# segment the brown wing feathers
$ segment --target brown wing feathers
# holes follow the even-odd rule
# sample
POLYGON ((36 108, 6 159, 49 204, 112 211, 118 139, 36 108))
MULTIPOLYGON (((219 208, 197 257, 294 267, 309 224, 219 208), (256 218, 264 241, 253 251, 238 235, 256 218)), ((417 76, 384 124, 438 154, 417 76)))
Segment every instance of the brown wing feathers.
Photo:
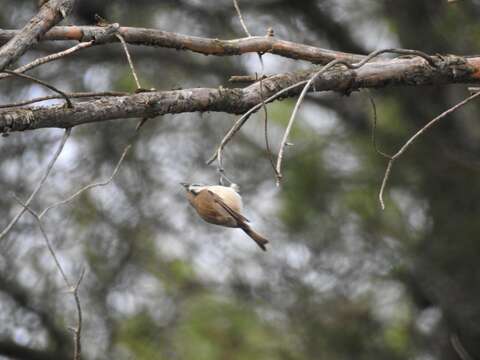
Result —
POLYGON ((211 191, 207 190, 210 195, 212 196, 214 201, 222 207, 228 214, 235 219, 239 227, 256 242, 259 247, 264 251, 266 251, 266 245, 269 241, 265 238, 253 230, 248 224, 249 220, 245 217, 234 210, 230 207, 217 195, 211 191))

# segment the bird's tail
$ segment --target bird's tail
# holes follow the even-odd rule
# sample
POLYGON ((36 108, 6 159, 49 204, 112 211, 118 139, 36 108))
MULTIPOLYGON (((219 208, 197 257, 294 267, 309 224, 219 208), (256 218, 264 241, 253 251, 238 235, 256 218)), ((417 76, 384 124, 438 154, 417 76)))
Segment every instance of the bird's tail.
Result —
POLYGON ((252 238, 263 251, 267 250, 265 245, 270 242, 268 240, 253 230, 249 225, 244 223, 241 227, 244 232, 252 238))

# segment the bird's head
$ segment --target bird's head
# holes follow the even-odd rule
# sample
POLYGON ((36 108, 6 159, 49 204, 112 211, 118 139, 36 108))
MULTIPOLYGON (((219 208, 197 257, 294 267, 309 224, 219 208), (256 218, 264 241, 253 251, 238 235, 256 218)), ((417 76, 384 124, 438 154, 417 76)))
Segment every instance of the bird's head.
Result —
POLYGON ((192 183, 193 184, 183 182, 179 184, 182 185, 188 193, 190 193, 194 195, 197 195, 201 190, 205 188, 205 185, 200 184, 196 184, 192 183))

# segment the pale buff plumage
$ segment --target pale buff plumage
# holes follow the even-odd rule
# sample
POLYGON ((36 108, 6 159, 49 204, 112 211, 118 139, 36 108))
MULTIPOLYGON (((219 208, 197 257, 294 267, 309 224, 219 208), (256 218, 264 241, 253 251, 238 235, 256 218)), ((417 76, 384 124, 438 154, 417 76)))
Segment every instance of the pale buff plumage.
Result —
POLYGON ((248 220, 242 214, 242 199, 234 187, 229 187, 217 185, 208 186, 200 185, 194 185, 182 183, 187 192, 187 198, 191 204, 195 209, 201 218, 210 223, 222 226, 237 228, 241 228, 246 233, 255 241, 262 250, 266 250, 265 244, 269 241, 253 230, 248 223, 248 220))

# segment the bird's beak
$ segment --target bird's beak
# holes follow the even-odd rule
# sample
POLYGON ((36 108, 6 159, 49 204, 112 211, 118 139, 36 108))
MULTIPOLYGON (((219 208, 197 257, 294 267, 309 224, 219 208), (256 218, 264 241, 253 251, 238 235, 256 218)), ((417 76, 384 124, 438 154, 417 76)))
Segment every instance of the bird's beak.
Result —
POLYGON ((187 191, 189 184, 184 182, 180 182, 181 187, 182 185, 187 191))

